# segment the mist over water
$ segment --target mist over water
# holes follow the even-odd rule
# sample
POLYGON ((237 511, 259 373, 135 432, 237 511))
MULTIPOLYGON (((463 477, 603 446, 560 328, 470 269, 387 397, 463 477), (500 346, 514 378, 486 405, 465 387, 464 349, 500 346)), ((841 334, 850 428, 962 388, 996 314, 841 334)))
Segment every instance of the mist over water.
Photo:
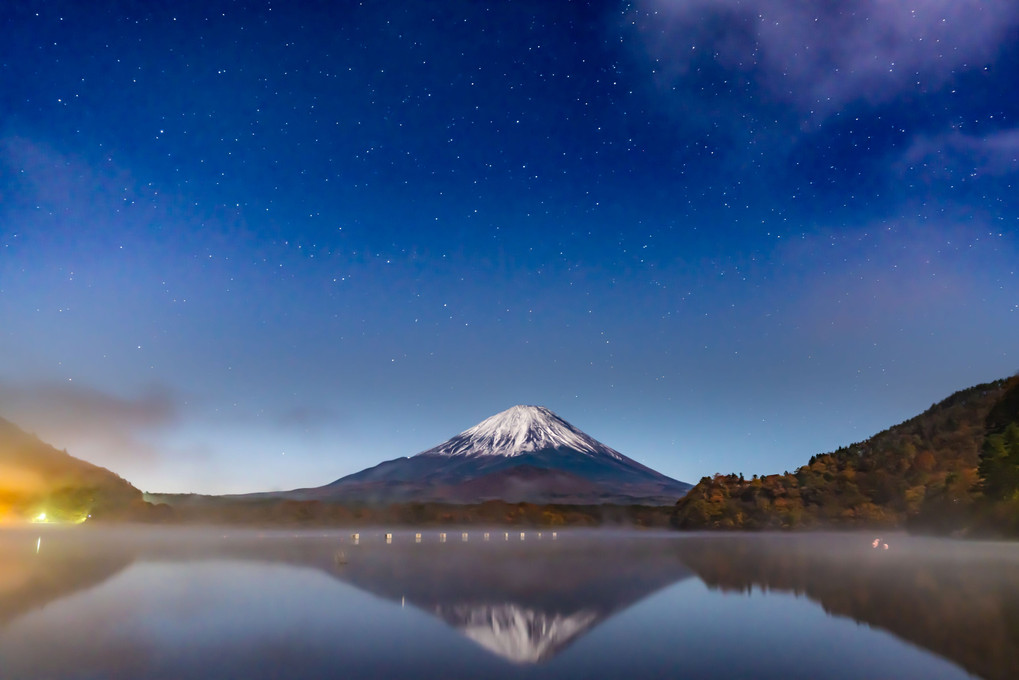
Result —
POLYGON ((770 678, 1009 678, 1019 651, 1019 545, 882 536, 889 549, 873 548, 871 535, 688 535, 635 532, 543 532, 497 529, 443 530, 394 532, 388 541, 382 530, 348 531, 269 532, 207 529, 4 530, 0 535, 0 678, 372 678, 383 677, 490 678, 743 677, 770 678))

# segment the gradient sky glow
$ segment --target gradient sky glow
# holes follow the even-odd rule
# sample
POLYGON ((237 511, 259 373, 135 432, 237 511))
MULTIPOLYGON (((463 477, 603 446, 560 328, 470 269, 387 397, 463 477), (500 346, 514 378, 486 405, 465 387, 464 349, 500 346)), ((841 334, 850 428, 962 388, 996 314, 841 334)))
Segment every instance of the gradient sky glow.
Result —
POLYGON ((145 491, 243 492, 319 485, 387 459, 417 453, 516 403, 543 404, 590 435, 665 474, 691 483, 714 472, 777 473, 909 418, 957 389, 1013 374, 1019 366, 1019 8, 1013 0, 801 2, 793 0, 326 2, 17 1, 0 7, 0 414, 77 456, 111 468, 145 491))

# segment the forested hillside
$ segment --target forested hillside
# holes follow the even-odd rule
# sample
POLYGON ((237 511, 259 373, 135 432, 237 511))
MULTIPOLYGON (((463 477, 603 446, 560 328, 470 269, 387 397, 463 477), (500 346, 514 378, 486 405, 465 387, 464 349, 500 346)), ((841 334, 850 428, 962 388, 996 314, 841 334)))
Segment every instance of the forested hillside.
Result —
POLYGON ((901 526, 942 531, 981 529, 1017 532, 1019 523, 1019 375, 959 391, 918 416, 856 444, 816 456, 794 472, 746 478, 740 473, 703 478, 675 507, 672 524, 680 528, 767 529, 806 528, 828 526, 901 526))
POLYGON ((34 520, 62 522, 82 522, 91 515, 93 519, 135 519, 143 517, 151 507, 143 501, 141 492, 125 480, 106 469, 78 459, 45 443, 0 417, 0 522, 34 520))

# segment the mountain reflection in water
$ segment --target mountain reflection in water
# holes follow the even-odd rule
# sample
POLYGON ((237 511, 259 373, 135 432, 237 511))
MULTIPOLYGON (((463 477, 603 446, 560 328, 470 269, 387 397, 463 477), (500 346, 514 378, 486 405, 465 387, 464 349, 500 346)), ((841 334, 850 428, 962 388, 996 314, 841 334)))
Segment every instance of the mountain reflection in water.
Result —
POLYGON ((530 664, 553 656, 593 626, 656 591, 692 575, 680 559, 676 543, 618 534, 611 540, 590 540, 573 536, 552 542, 546 533, 545 541, 519 541, 517 532, 508 541, 500 531, 493 542, 415 544, 408 553, 367 547, 352 554, 349 564, 336 573, 339 578, 376 595, 411 604, 438 617, 486 649, 511 661, 530 664))
MULTIPOLYGON (((1013 678, 1014 659, 1019 659, 1019 545, 960 542, 893 537, 888 551, 870 548, 871 537, 859 535, 701 535, 565 532, 557 541, 493 532, 489 542, 473 531, 469 541, 438 541, 438 531, 427 532, 417 544, 412 533, 397 533, 388 545, 381 532, 364 532, 355 546, 348 533, 91 529, 46 532, 36 553, 36 535, 23 531, 0 531, 0 658, 26 678, 117 677, 274 677, 288 669, 296 677, 355 677, 418 672, 434 654, 452 655, 464 661, 442 668, 446 677, 470 677, 490 663, 421 624, 394 643, 407 658, 397 659, 386 651, 396 606, 411 606, 457 631, 483 655, 511 663, 482 669, 494 677, 512 677, 511 667, 537 677, 611 675, 605 660, 636 653, 615 625, 612 646, 587 662, 565 651, 627 609, 642 610, 642 630, 671 635, 675 649, 653 647, 653 656, 695 678, 711 667, 725 678, 727 650, 753 647, 736 624, 724 629, 730 640, 709 631, 722 597, 755 598, 761 593, 804 595, 833 616, 848 617, 921 647, 987 680, 1013 678), (658 591, 699 580, 715 595, 677 600, 648 620, 658 591), (25 648, 43 629, 68 624, 75 632, 52 631, 63 639, 63 657, 25 648), (354 594, 359 591, 392 603, 385 610, 354 594), (192 625, 209 626, 207 637, 193 637, 192 625), (329 582, 358 589, 330 591, 329 582), (560 656, 569 662, 541 671, 560 656), (252 604, 261 597, 274 598, 269 605, 252 604), (176 623, 148 621, 174 615, 176 623), (295 577, 307 591, 292 591, 295 577), (88 616, 91 621, 66 621, 71 616, 88 616), (212 618, 224 619, 217 634, 212 618), (217 607, 215 617, 201 607, 217 607), (209 650, 181 649, 189 644, 209 650)), ((655 659, 634 657, 625 661, 635 678, 655 659)), ((768 672, 768 659, 760 659, 757 677, 782 677, 768 672)), ((861 677, 844 669, 834 669, 830 677, 861 677)), ((781 628, 786 622, 777 620, 753 624, 781 628)), ((942 677, 962 677, 946 665, 942 677)))

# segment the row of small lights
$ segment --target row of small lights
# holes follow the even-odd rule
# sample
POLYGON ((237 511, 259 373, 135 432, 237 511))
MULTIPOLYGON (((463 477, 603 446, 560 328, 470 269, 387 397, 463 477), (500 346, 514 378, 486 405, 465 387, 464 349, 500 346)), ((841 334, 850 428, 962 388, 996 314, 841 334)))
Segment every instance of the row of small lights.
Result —
MULTIPOLYGON (((356 545, 360 543, 360 533, 353 533, 350 540, 356 545)), ((447 542, 447 532, 440 532, 438 535, 440 544, 447 542)), ((393 541, 393 533, 385 533, 385 542, 390 545, 393 541)), ((461 542, 469 542, 469 533, 464 531, 461 535, 461 542)), ((415 533, 415 543, 422 543, 422 533, 415 533)), ((489 541, 491 537, 489 532, 485 532, 483 535, 483 541, 489 541)), ((519 540, 523 542, 526 538, 526 532, 519 532, 519 540)), ((510 532, 504 532, 504 541, 510 541, 510 532)), ((557 540, 558 534, 554 530, 551 534, 551 540, 557 540)), ((542 540, 543 536, 543 532, 537 532, 537 539, 542 540)))

